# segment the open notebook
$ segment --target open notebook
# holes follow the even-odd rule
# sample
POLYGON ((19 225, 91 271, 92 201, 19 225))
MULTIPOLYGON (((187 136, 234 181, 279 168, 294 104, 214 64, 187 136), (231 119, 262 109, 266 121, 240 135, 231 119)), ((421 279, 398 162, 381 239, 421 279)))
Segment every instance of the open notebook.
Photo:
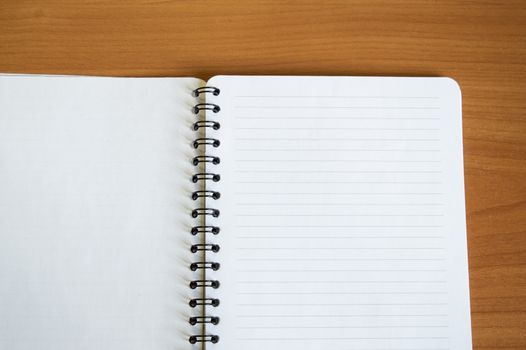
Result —
POLYGON ((1 76, 0 81, 0 325, 0 349, 64 349, 235 350, 324 350, 471 350, 468 276, 464 205, 460 91, 455 82, 447 78, 217 76, 207 82, 190 78, 118 78, 35 76, 1 76))

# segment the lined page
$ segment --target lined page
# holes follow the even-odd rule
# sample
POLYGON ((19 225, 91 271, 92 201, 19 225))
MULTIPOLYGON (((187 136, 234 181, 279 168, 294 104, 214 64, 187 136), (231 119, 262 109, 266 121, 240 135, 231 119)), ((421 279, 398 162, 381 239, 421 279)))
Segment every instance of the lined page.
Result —
POLYGON ((221 287, 210 293, 221 299, 221 306, 210 311, 221 317, 220 325, 208 327, 208 333, 221 336, 217 349, 259 349, 408 350, 471 349, 463 179, 460 90, 454 81, 444 78, 301 77, 215 77, 208 83, 221 89, 221 95, 208 99, 221 107, 220 113, 209 115, 221 122, 221 129, 213 134, 222 141, 216 151, 221 158, 220 200, 213 203, 221 209, 221 216, 213 222, 222 228, 217 240, 222 250, 214 256, 221 264, 221 269, 210 277, 221 281, 221 287))
POLYGON ((187 266, 196 258, 189 250, 194 238, 188 232, 195 222, 188 214, 195 204, 189 197, 194 187, 189 178, 194 170, 189 160, 195 155, 190 142, 196 135, 191 126, 196 117, 189 111, 195 101, 190 92, 203 83, 196 79, 154 78, 150 79, 40 76, 0 76, 0 348, 14 350, 49 350, 142 349, 161 350, 202 348, 188 344, 188 336, 201 333, 199 328, 188 325, 188 318, 194 311, 188 305, 189 298, 198 296, 187 287, 195 275, 187 266))

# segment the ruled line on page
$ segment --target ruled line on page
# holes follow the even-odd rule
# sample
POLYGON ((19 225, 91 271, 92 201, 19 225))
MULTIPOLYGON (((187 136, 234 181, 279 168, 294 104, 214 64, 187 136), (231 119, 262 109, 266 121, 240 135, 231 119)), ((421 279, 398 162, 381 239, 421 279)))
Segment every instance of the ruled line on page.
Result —
POLYGON ((439 174, 443 172, 440 170, 412 170, 408 171, 388 170, 382 170, 378 171, 374 170, 281 170, 271 170, 237 169, 233 171, 236 173, 246 173, 267 174, 265 173, 274 174, 312 174, 350 174, 354 173, 377 174, 439 174))
POLYGON ((292 272, 296 273, 299 272, 309 272, 307 273, 316 272, 446 272, 446 269, 413 269, 409 270, 405 269, 240 269, 235 271, 238 272, 287 272, 285 273, 292 272))
POLYGON ((441 163, 441 160, 392 160, 370 159, 257 159, 251 158, 245 159, 239 158, 234 160, 237 162, 255 162, 260 163, 273 162, 298 163, 305 162, 303 163, 323 162, 327 162, 350 163, 350 162, 357 163, 441 163))
POLYGON ((302 291, 284 292, 264 292, 259 291, 255 292, 236 292, 236 294, 241 295, 447 295, 448 293, 443 291, 429 292, 394 292, 376 292, 372 291, 362 292, 337 292, 331 291, 309 292, 302 291))
MULTIPOLYGON (((339 258, 335 257, 327 258, 318 258, 314 257, 304 258, 299 257, 297 258, 272 258, 273 261, 333 261, 337 262, 342 261, 440 261, 442 262, 447 260, 444 258, 339 258)), ((236 259, 240 261, 266 261, 270 260, 266 257, 264 258, 256 257, 247 257, 245 258, 241 257, 236 259)))
POLYGON ((434 195, 442 195, 445 193, 439 192, 272 192, 235 192, 234 195, 434 195))
POLYGON ((447 317, 449 314, 346 314, 342 315, 338 314, 298 314, 290 315, 292 314, 255 315, 252 314, 248 315, 243 314, 239 314, 235 317, 246 318, 269 318, 273 317, 280 318, 302 318, 321 317, 325 317, 329 318, 333 317, 337 318, 358 317, 447 317))
POLYGON ((253 224, 249 225, 234 225, 234 227, 241 228, 441 228, 445 226, 441 225, 256 225, 253 224))
POLYGON ((352 239, 445 239, 445 236, 362 236, 350 236, 346 235, 336 236, 327 236, 323 235, 317 236, 313 236, 308 234, 300 233, 300 234, 289 236, 278 234, 262 236, 260 235, 236 235, 235 238, 240 239, 298 239, 298 238, 305 239, 341 239, 345 240, 352 239))
POLYGON ((297 338, 277 337, 254 338, 250 337, 237 337, 236 339, 240 340, 259 341, 311 341, 315 340, 322 341, 334 341, 347 340, 345 341, 354 340, 385 340, 408 339, 450 339, 446 336, 440 337, 380 337, 315 337, 305 336, 297 338))
POLYGON ((310 99, 315 98, 324 98, 341 99, 339 98, 348 99, 428 99, 437 100, 441 98, 437 96, 400 96, 382 95, 376 96, 366 95, 362 96, 354 95, 295 95, 235 95, 234 98, 306 98, 310 99))
POLYGON ((439 131, 439 128, 377 128, 371 127, 367 128, 363 127, 310 127, 252 127, 242 127, 236 126, 232 129, 237 130, 358 130, 367 131, 365 130, 374 131, 439 131))
POLYGON ((308 203, 303 202, 301 203, 284 203, 276 202, 272 203, 252 202, 243 202, 241 203, 235 203, 236 206, 254 206, 258 207, 260 206, 265 207, 270 205, 274 206, 287 207, 323 207, 327 206, 346 207, 364 206, 383 207, 399 207, 424 206, 429 207, 442 206, 446 204, 442 203, 348 203, 344 202, 338 203, 330 202, 332 203, 324 203, 320 202, 308 203))
POLYGON ((361 138, 349 137, 345 138, 337 137, 328 138, 318 137, 312 137, 290 138, 292 137, 285 138, 253 137, 255 138, 234 137, 234 141, 292 141, 386 141, 407 142, 405 141, 414 142, 436 142, 441 140, 437 138, 414 139, 416 138, 395 138, 397 139, 389 138, 361 138))
POLYGON ((443 217, 445 214, 346 214, 313 214, 309 213, 299 214, 246 214, 242 214, 236 213, 235 216, 240 217, 443 217))
POLYGON ((332 251, 339 250, 401 250, 443 250, 446 248, 440 247, 402 247, 404 248, 396 247, 385 248, 381 247, 236 247, 233 249, 240 250, 286 250, 290 251, 299 250, 314 250, 319 251, 328 250, 332 251))
POLYGON ((447 280, 422 280, 379 280, 375 281, 367 280, 292 280, 238 280, 234 283, 239 284, 315 284, 319 283, 342 284, 353 283, 362 284, 372 284, 376 283, 380 284, 384 283, 389 284, 417 283, 447 283, 447 280))
POLYGON ((348 109, 352 110, 355 109, 378 110, 440 110, 440 106, 404 106, 406 107, 398 106, 331 106, 309 105, 284 105, 280 106, 274 105, 237 105, 233 107, 236 109, 258 109, 262 110, 269 109, 275 110, 276 109, 293 109, 297 110, 302 109, 343 109, 347 110, 348 109))
MULTIPOLYGON (((437 120, 441 119, 437 117, 342 117, 324 116, 323 118, 327 120, 415 120, 422 121, 437 120)), ((303 116, 299 117, 284 117, 252 116, 242 116, 236 116, 232 119, 243 120, 319 120, 321 117, 307 117, 303 116)))
POLYGON ((233 151, 240 152, 244 152, 248 151, 253 152, 410 152, 440 152, 440 149, 361 149, 331 148, 291 148, 237 148, 233 151))
POLYGON ((292 307, 297 306, 305 306, 306 304, 310 306, 445 306, 450 305, 445 302, 439 303, 435 302, 427 303, 319 303, 315 302, 301 303, 261 303, 256 304, 250 303, 236 303, 236 305, 243 306, 257 306, 261 307, 270 306, 281 306, 279 307, 288 306, 292 307))
POLYGON ((421 182, 413 181, 355 181, 295 181, 247 181, 243 180, 241 181, 233 181, 234 183, 243 184, 243 183, 248 184, 407 184, 414 185, 427 184, 425 185, 434 184, 443 184, 439 181, 425 181, 421 182))
POLYGON ((263 232, 238 234, 234 235, 235 238, 247 239, 258 238, 275 238, 279 239, 283 238, 303 238, 307 239, 311 238, 332 239, 330 238, 339 239, 388 239, 392 238, 401 239, 442 239, 446 238, 444 234, 436 234, 436 232, 423 233, 419 232, 416 234, 409 234, 405 231, 401 236, 401 232, 383 232, 373 233, 361 232, 355 233, 345 232, 334 232, 320 231, 306 232, 304 231, 294 232, 282 230, 267 230, 263 232))
POLYGON ((420 328, 425 328, 429 329, 436 328, 448 328, 448 325, 419 325, 387 326, 333 326, 263 326, 236 326, 237 329, 389 329, 420 328))

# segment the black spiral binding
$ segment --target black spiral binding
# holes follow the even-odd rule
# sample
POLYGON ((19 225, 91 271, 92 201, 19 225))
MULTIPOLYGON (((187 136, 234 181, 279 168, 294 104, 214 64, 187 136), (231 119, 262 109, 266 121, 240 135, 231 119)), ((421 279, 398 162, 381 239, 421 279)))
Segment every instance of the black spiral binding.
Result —
MULTIPOLYGON (((192 226, 191 234, 195 236, 200 234, 205 235, 204 243, 198 244, 193 244, 190 249, 192 253, 204 252, 204 261, 192 262, 189 267, 193 271, 208 269, 214 271, 218 271, 221 265, 217 262, 208 261, 206 252, 217 253, 220 249, 220 245, 208 242, 207 234, 217 235, 220 231, 219 227, 210 225, 192 226)), ((202 182, 205 183, 208 181, 215 182, 220 182, 220 175, 216 173, 204 172, 196 172, 190 180, 194 183, 202 182)), ((203 316, 193 316, 189 318, 189 323, 193 326, 204 324, 217 325, 220 321, 219 317, 205 315, 203 316)), ((220 287, 220 282, 216 280, 202 279, 197 279, 190 282, 189 286, 191 289, 202 288, 211 288, 216 289, 220 287)), ((220 303, 219 299, 202 297, 189 300, 189 305, 193 308, 199 306, 208 307, 206 306, 217 307, 220 303)), ((215 148, 220 147, 220 141, 214 138, 204 137, 197 137, 191 145, 196 149, 202 147, 211 146, 215 148)), ((216 218, 220 216, 220 210, 213 208, 203 208, 199 207, 192 210, 191 215, 194 218, 210 216, 216 218)), ((211 103, 197 103, 191 110, 196 116, 200 115, 201 111, 211 111, 216 114, 221 110, 218 105, 211 103)), ((212 155, 201 155, 193 158, 192 163, 196 167, 203 163, 208 163, 212 165, 218 165, 220 162, 220 158, 212 155)), ((218 335, 203 335, 191 335, 188 341, 192 344, 209 342, 216 343, 220 340, 218 335)), ((209 198, 216 200, 220 198, 220 192, 211 190, 200 190, 192 193, 191 197, 194 201, 200 198, 209 198)), ((217 131, 220 127, 220 123, 216 121, 206 120, 198 120, 193 125, 194 131, 200 131, 201 128, 209 128, 217 131)), ((216 97, 221 93, 217 87, 206 86, 193 90, 192 95, 197 98, 202 94, 211 94, 216 97)))

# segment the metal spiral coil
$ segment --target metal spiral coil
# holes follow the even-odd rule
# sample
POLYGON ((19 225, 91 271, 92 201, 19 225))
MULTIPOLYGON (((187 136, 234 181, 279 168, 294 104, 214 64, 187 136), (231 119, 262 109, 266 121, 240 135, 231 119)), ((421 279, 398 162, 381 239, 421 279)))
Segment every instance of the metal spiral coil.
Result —
POLYGON ((215 96, 218 96, 220 93, 220 89, 212 86, 204 86, 206 87, 201 87, 194 90, 193 89, 192 96, 197 97, 204 93, 211 93, 215 96))
POLYGON ((201 342, 206 342, 217 343, 219 340, 219 336, 215 335, 192 335, 194 336, 190 336, 189 341, 191 344, 195 344, 201 342))
POLYGON ((190 300, 189 305, 193 308, 197 307, 198 306, 209 306, 216 307, 220 305, 220 300, 215 298, 196 298, 190 300))
POLYGON ((211 269, 214 271, 215 271, 219 270, 220 266, 220 264, 216 262, 196 262, 190 264, 190 268, 192 271, 196 271, 199 269, 211 269))
POLYGON ((192 108, 192 112, 197 115, 198 113, 199 115, 200 111, 207 110, 209 110, 215 113, 217 113, 220 111, 220 107, 218 105, 210 103, 198 103, 192 108))
POLYGON ((220 318, 215 316, 200 316, 196 317, 192 317, 188 320, 191 325, 195 325, 201 323, 201 324, 205 323, 209 323, 215 325, 219 324, 220 318))
POLYGON ((211 233, 215 235, 219 234, 220 230, 220 228, 216 226, 206 225, 202 226, 196 226, 192 227, 191 232, 191 234, 195 236, 196 235, 200 233, 204 233, 203 234, 207 233, 211 233))
POLYGON ((202 156, 198 156, 194 157, 192 162, 194 166, 198 166, 201 163, 211 163, 215 165, 219 164, 220 162, 220 158, 215 156, 208 156, 204 155, 202 156))
POLYGON ((197 183, 198 181, 202 181, 211 180, 214 182, 219 182, 220 180, 220 176, 219 174, 209 173, 197 173, 192 176, 192 181, 193 183, 197 183))
POLYGON ((220 129, 220 123, 215 121, 208 121, 204 120, 202 121, 198 121, 193 124, 193 128, 196 132, 197 131, 201 128, 213 128, 211 129, 216 130, 220 129))
POLYGON ((214 199, 219 199, 220 197, 220 192, 214 191, 201 190, 197 191, 194 191, 192 194, 192 198, 193 200, 197 200, 199 198, 203 198, 208 197, 214 199))
POLYGON ((218 289, 220 285, 220 282, 216 280, 193 280, 195 281, 191 281, 189 285, 191 289, 195 289, 200 287, 205 288, 209 288, 218 289))
POLYGON ((196 253, 199 251, 210 251, 216 253, 220 250, 220 246, 217 244, 194 244, 193 246, 192 244, 190 249, 192 253, 196 253))
POLYGON ((199 146, 206 145, 211 145, 216 148, 220 146, 220 141, 216 139, 212 138, 198 138, 193 141, 193 146, 196 150, 199 146))
MULTIPOLYGON (((216 271, 220 269, 220 263, 213 261, 207 261, 207 253, 217 253, 220 249, 220 245, 208 242, 208 234, 217 235, 220 231, 219 227, 211 225, 200 225, 192 227, 190 232, 193 236, 204 235, 201 243, 191 245, 190 251, 195 254, 199 252, 203 253, 203 261, 192 262, 189 267, 192 272, 202 271, 204 277, 206 274, 205 270, 216 271)), ((199 288, 203 289, 203 298, 197 298, 189 300, 189 306, 193 308, 200 306, 205 307, 217 307, 220 303, 219 299, 206 297, 206 289, 218 289, 221 283, 217 280, 203 278, 190 281, 189 287, 194 290, 199 288)), ((191 178, 192 183, 216 183, 220 181, 220 174, 206 171, 207 172, 196 172, 191 178)), ((193 219, 210 217, 215 218, 219 217, 220 213, 218 209, 207 207, 196 207, 190 212, 193 219)), ((221 144, 218 139, 211 137, 196 137, 192 144, 193 149, 212 147, 217 148, 221 144)), ((215 316, 202 315, 189 317, 189 322, 191 326, 210 324, 216 326, 219 322, 219 317, 215 316)), ((192 160, 192 164, 198 168, 202 163, 217 166, 220 162, 220 158, 213 155, 205 154, 196 156, 192 160)), ((194 191, 191 195, 192 200, 196 201, 202 198, 216 200, 220 199, 220 192, 206 189, 194 191)), ((193 130, 199 133, 202 129, 219 130, 221 126, 219 122, 211 120, 197 120, 193 125, 193 130)), ((196 334, 190 336, 188 341, 192 344, 209 342, 216 343, 220 340, 218 335, 196 334)), ((217 114, 221 109, 217 104, 209 103, 197 103, 191 110, 198 117, 202 111, 210 111, 217 114)), ((191 95, 197 98, 204 94, 210 94, 217 97, 220 93, 220 89, 210 86, 194 89, 191 95)))

